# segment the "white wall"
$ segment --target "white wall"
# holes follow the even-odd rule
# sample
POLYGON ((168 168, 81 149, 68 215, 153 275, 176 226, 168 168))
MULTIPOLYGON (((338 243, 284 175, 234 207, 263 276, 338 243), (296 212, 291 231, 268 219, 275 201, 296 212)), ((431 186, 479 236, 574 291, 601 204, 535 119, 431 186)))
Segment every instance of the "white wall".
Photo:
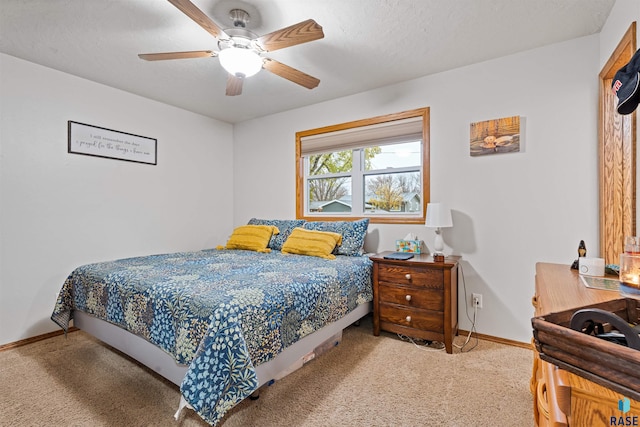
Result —
POLYGON ((50 318, 56 294, 66 277, 76 266, 96 261, 156 253, 201 249, 225 242, 232 225, 233 186, 229 178, 232 172, 232 126, 227 124, 8 56, 0 53, 0 345, 58 329, 50 318), (158 164, 154 166, 67 153, 67 120, 80 122, 158 139, 158 164))
MULTIPOLYGON (((633 21, 640 19, 640 3, 636 0, 616 0, 616 1, 600 33, 600 69, 602 69, 627 30, 633 21)), ((637 33, 638 40, 640 41, 640 33, 637 33)))
MULTIPOLYGON (((459 285, 461 293, 479 292, 485 296, 476 327, 480 333, 526 342, 530 341, 535 264, 540 261, 570 264, 577 256, 578 242, 584 238, 590 254, 595 256, 598 248, 597 145, 597 76, 599 69, 599 38, 594 35, 315 105, 241 123, 234 125, 234 225, 245 223, 252 216, 268 218, 293 218, 295 214, 295 132, 303 130, 427 106, 431 107, 431 200, 446 202, 453 210, 454 227, 443 232, 448 252, 462 255, 464 276, 459 285), (523 144, 521 152, 471 158, 469 154, 470 123, 514 115, 521 115, 523 144)), ((370 226, 366 247, 370 251, 393 250, 395 240, 412 231, 431 245, 434 237, 432 231, 416 225, 374 225, 370 226)), ((470 330, 471 324, 465 314, 466 298, 460 295, 460 328, 470 330)))

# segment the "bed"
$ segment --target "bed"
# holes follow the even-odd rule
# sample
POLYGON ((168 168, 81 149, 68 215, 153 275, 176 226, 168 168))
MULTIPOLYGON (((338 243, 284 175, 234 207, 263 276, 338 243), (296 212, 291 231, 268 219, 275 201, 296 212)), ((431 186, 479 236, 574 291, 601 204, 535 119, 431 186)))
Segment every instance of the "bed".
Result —
MULTIPOLYGON (((224 248, 138 257, 84 265, 74 270, 65 281, 57 299, 52 319, 66 331, 72 318, 74 325, 129 355, 180 386, 182 406, 186 404, 212 425, 217 424, 228 410, 266 384, 278 379, 299 367, 320 347, 339 341, 342 329, 366 315, 371 309, 371 261, 363 253, 359 241, 350 249, 348 229, 341 233, 348 237, 334 248, 330 259, 284 252, 293 224, 290 228, 271 237, 266 251, 224 248)), ((328 223, 303 223, 303 228, 325 230, 328 223)))

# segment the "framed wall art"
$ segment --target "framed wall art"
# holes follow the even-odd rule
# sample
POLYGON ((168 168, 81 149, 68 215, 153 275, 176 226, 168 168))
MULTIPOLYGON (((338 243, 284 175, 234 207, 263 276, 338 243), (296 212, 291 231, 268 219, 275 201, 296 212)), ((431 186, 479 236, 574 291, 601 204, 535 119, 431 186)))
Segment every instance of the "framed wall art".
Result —
POLYGON ((472 123, 470 127, 470 156, 477 156, 500 153, 515 152, 520 152, 520 116, 513 116, 504 118, 496 119, 480 122, 472 123))
POLYGON ((79 154, 121 160, 154 165, 157 165, 157 139, 146 137, 85 124, 72 121, 68 121, 68 153, 79 154))

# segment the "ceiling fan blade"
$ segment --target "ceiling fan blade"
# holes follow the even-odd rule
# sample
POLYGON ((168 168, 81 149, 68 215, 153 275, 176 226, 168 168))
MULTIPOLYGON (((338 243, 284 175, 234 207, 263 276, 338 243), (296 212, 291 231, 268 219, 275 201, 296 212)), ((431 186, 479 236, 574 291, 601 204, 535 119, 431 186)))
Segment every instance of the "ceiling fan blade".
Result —
POLYGON ((227 84, 226 89, 226 96, 234 96, 242 94, 242 89, 244 78, 238 77, 228 74, 227 84))
POLYGON ((268 52, 323 38, 324 35, 322 27, 312 19, 307 20, 262 36, 256 39, 258 46, 268 52))
POLYGON ((269 71, 277 75, 309 89, 317 87, 320 82, 320 80, 298 70, 272 59, 264 58, 263 67, 269 71))
POLYGON ((208 57, 212 57, 217 56, 216 52, 209 50, 204 50, 202 51, 195 51, 175 52, 153 53, 142 54, 138 54, 139 58, 144 60, 151 61, 161 60, 184 59, 197 58, 208 57))
POLYGON ((188 0, 167 0, 172 4, 216 38, 224 39, 228 39, 229 37, 224 31, 203 12, 190 1, 188 0))

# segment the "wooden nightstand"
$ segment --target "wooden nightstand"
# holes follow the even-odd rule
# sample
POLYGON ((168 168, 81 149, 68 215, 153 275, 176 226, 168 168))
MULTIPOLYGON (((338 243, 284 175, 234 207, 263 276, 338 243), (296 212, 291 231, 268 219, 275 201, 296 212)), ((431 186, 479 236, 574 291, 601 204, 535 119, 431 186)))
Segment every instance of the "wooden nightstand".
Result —
POLYGON ((369 258, 373 261, 373 334, 378 337, 380 330, 397 333, 415 338, 444 342, 447 353, 452 353, 453 338, 458 332, 457 302, 457 269, 459 257, 453 256, 445 258, 445 262, 435 263, 431 255, 416 255, 410 260, 390 260, 383 257, 390 252, 384 252, 369 258))

